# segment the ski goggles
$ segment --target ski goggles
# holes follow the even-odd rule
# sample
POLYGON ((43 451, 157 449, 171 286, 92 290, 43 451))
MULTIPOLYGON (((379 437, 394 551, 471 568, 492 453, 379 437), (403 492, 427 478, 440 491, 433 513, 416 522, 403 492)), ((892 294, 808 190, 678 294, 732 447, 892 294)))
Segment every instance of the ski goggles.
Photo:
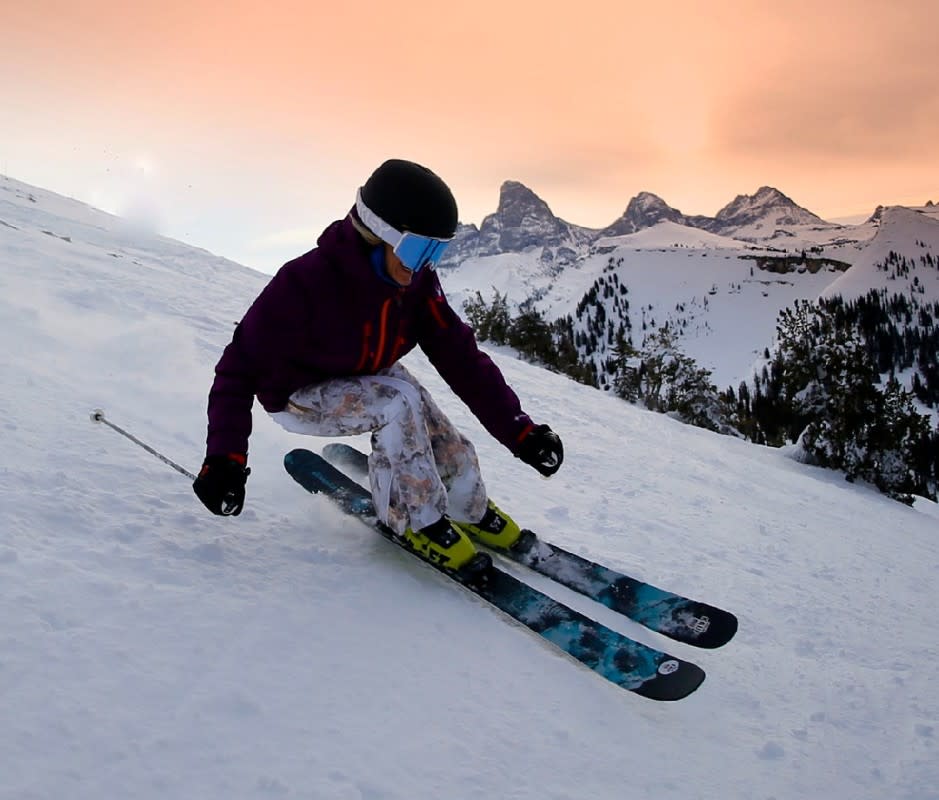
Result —
POLYGON ((445 239, 420 235, 412 232, 401 232, 384 221, 367 207, 361 197, 360 189, 356 197, 356 210, 361 222, 380 238, 392 246, 395 254, 406 268, 415 273, 426 266, 433 269, 440 261, 453 238, 445 239))

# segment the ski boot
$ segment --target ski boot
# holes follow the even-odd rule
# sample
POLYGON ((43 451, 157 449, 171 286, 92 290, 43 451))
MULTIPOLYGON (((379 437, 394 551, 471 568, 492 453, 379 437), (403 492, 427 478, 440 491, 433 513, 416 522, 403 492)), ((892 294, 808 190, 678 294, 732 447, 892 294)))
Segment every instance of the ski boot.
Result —
POLYGON ((402 536, 406 546, 428 561, 445 569, 468 577, 486 569, 491 563, 491 559, 486 554, 478 553, 475 546, 462 529, 445 516, 435 523, 415 531, 410 528, 406 529, 402 536))
POLYGON ((489 500, 487 510, 482 519, 475 523, 460 522, 459 526, 483 544, 496 550, 524 550, 529 547, 534 536, 531 532, 522 530, 512 519, 489 500))

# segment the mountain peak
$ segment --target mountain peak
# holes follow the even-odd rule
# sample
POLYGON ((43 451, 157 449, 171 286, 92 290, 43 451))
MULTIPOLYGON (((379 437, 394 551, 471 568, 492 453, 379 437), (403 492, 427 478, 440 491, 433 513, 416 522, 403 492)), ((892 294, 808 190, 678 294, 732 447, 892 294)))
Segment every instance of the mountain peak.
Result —
POLYGON ((668 208, 664 200, 659 196, 651 192, 645 191, 640 191, 635 197, 630 200, 629 206, 651 208, 649 207, 668 208))
POLYGON ((754 195, 739 195, 730 203, 719 211, 714 219, 715 223, 714 228, 720 232, 749 226, 770 227, 790 225, 817 224, 824 224, 824 220, 797 204, 789 197, 774 187, 761 186, 754 195))
POLYGON ((569 235, 568 226, 555 216, 545 201, 521 182, 508 180, 501 183, 498 209, 483 220, 475 246, 477 254, 492 254, 498 252, 519 252, 530 246, 559 246, 569 235))
POLYGON ((716 216, 719 220, 724 216, 733 215, 745 209, 765 208, 775 206, 785 206, 798 207, 791 199, 775 187, 767 186, 761 186, 753 195, 739 194, 729 204, 719 211, 716 216))
POLYGON ((534 192, 522 182, 514 180, 504 180, 500 187, 500 194, 510 193, 527 193, 531 195, 536 196, 534 192))
POLYGON ((684 215, 679 211, 671 207, 659 196, 651 192, 643 191, 630 200, 626 210, 621 217, 603 231, 603 235, 612 236, 627 235, 655 225, 663 221, 668 221, 685 224, 684 215))
POLYGON ((791 199, 782 192, 774 187, 764 185, 758 189, 754 196, 754 199, 763 200, 773 202, 779 202, 794 203, 791 199))
POLYGON ((548 205, 532 190, 520 182, 508 180, 501 185, 499 203, 496 213, 502 218, 503 224, 508 225, 520 224, 527 217, 533 217, 539 219, 555 219, 548 205))
POLYGON ((774 238, 780 229, 799 225, 829 226, 824 220, 799 205, 775 187, 763 185, 752 195, 740 194, 714 217, 684 214, 651 191, 641 191, 631 198, 623 214, 610 225, 600 230, 573 225, 555 216, 548 204, 526 185, 518 180, 506 180, 500 185, 498 209, 485 217, 480 226, 461 226, 455 244, 448 252, 444 264, 452 267, 471 257, 481 257, 510 252, 521 252, 534 247, 542 247, 545 262, 568 263, 578 249, 600 238, 630 235, 666 221, 720 235, 755 241, 774 238))

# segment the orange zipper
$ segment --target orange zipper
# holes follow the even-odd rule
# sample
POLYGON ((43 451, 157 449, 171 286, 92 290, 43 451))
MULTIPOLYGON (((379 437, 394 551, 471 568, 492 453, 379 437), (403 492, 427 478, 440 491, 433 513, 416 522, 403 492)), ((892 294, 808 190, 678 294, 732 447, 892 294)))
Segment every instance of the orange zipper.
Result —
POLYGON ((360 359, 355 369, 356 372, 360 372, 365 368, 369 353, 369 343, 372 331, 372 326, 371 322, 366 322, 364 326, 362 350, 360 359))
POLYGON ((381 363, 381 359, 385 346, 387 330, 388 315, 391 299, 389 298, 383 303, 380 317, 378 345, 375 352, 372 371, 377 372, 381 363))
POLYGON ((441 313, 436 300, 430 299, 428 301, 432 314, 441 328, 446 329, 448 326, 441 313))
POLYGON ((390 362, 393 364, 397 359, 399 354, 406 343, 405 337, 400 332, 396 338, 394 347, 391 354, 390 362))

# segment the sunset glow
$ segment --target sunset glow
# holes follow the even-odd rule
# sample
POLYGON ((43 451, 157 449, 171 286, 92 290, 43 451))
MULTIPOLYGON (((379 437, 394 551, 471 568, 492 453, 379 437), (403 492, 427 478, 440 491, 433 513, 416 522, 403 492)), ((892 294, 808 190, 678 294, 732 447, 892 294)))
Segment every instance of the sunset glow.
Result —
POLYGON ((132 3, 92 0, 78 4, 39 0, 5 7, 0 65, 0 172, 120 212, 121 203, 146 195, 167 233, 266 271, 314 244, 317 232, 350 208, 356 187, 387 156, 411 158, 434 168, 454 188, 464 222, 478 223, 496 208, 500 183, 509 179, 523 181, 569 222, 598 228, 611 223, 639 191, 652 191, 687 214, 713 214, 735 196, 771 184, 825 218, 868 213, 878 204, 919 204, 939 198, 939 5, 932 0, 886 3, 734 2, 654 4, 601 0, 563 6, 531 2, 442 5, 426 0, 412 2, 132 3))

